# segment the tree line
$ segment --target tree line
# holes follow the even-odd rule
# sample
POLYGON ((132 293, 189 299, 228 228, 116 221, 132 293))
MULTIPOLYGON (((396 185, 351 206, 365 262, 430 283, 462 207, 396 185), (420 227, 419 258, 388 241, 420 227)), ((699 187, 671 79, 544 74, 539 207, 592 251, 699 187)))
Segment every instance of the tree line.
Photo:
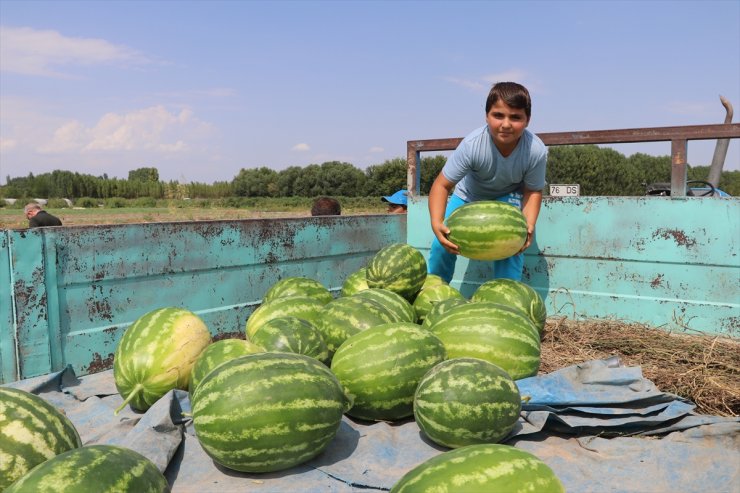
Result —
MULTIPOLYGON (((256 168, 244 168, 230 181, 218 181, 213 183, 161 181, 156 167, 143 167, 130 171, 127 179, 112 178, 59 170, 36 175, 32 173, 24 177, 7 177, 6 184, 0 188, 0 198, 67 198, 72 200, 83 197, 98 199, 122 198, 133 199, 146 197, 156 199, 251 197, 315 197, 325 195, 355 197, 387 195, 406 187, 407 179, 406 161, 401 157, 368 167, 364 171, 349 163, 334 161, 300 167, 294 166, 278 171, 265 166, 256 168)), ((546 180, 552 184, 579 184, 583 196, 644 196, 646 184, 671 181, 671 156, 654 156, 638 153, 627 157, 615 150, 591 145, 576 146, 555 146, 550 148, 546 180)), ((446 156, 422 157, 421 167, 421 194, 428 194, 431 184, 445 163, 446 156)), ((719 187, 733 196, 740 196, 740 171, 723 171, 719 187)), ((705 180, 708 174, 708 166, 695 166, 688 169, 688 180, 705 180)))

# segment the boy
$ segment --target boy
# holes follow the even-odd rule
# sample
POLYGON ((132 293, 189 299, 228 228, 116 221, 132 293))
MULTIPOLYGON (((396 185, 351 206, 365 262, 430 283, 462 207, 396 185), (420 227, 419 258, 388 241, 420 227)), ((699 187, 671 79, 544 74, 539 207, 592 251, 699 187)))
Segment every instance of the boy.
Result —
POLYGON ((407 190, 403 189, 396 192, 390 196, 382 196, 381 201, 388 203, 387 210, 388 213, 407 213, 407 190))
POLYGON ((521 281, 523 265, 522 253, 531 243, 540 208, 545 180, 547 149, 540 139, 527 129, 531 115, 531 98, 525 86, 512 82, 501 82, 493 85, 486 102, 486 125, 470 133, 460 144, 450 157, 431 187, 428 201, 432 228, 435 235, 431 248, 429 260, 429 272, 440 276, 449 283, 453 275, 458 247, 447 239, 450 230, 444 225, 444 221, 455 209, 468 202, 486 200, 501 200, 521 208, 527 222, 527 239, 519 253, 509 258, 494 262, 494 278, 508 278, 521 281))

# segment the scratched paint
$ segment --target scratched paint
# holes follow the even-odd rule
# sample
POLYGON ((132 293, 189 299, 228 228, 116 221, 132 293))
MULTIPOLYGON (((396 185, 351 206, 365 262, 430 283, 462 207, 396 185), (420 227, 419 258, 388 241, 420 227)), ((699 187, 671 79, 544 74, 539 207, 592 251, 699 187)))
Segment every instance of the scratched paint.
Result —
POLYGON ((13 264, 13 270, 0 271, 3 280, 2 303, 6 327, 17 327, 20 360, 17 366, 13 356, 16 344, 13 331, 3 330, 0 356, 3 382, 48 373, 70 364, 79 375, 110 368, 117 343, 128 326, 147 311, 167 306, 182 306, 200 314, 216 339, 242 335, 247 317, 261 301, 263 294, 279 279, 290 276, 306 276, 318 280, 336 294, 347 276, 364 265, 372 255, 387 244, 406 241, 406 218, 393 215, 189 222, 77 227, 5 231, 4 242, 5 266, 13 264), (14 303, 16 311, 6 310, 14 303))

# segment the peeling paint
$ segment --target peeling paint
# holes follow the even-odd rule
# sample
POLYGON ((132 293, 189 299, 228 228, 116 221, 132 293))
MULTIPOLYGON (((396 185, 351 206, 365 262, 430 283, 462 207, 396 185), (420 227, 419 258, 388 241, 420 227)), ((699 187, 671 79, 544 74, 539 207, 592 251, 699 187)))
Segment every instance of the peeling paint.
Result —
POLYGON ((110 352, 106 358, 102 358, 99 353, 95 352, 93 355, 93 359, 86 367, 86 371, 91 374, 111 369, 113 366, 114 354, 110 352))
POLYGON ((657 238, 659 237, 668 240, 673 239, 678 246, 682 246, 687 248, 691 248, 697 244, 696 240, 687 236, 685 232, 678 229, 668 229, 660 228, 653 233, 653 238, 657 238))

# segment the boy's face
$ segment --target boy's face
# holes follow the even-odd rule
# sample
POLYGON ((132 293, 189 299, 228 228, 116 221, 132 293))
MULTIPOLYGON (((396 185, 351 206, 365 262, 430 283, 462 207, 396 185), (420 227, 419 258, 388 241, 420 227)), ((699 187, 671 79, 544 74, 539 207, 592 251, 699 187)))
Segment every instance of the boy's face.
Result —
POLYGON ((524 109, 515 109, 499 99, 491 108, 486 117, 486 121, 496 146, 505 157, 512 152, 516 146, 529 121, 524 109))

